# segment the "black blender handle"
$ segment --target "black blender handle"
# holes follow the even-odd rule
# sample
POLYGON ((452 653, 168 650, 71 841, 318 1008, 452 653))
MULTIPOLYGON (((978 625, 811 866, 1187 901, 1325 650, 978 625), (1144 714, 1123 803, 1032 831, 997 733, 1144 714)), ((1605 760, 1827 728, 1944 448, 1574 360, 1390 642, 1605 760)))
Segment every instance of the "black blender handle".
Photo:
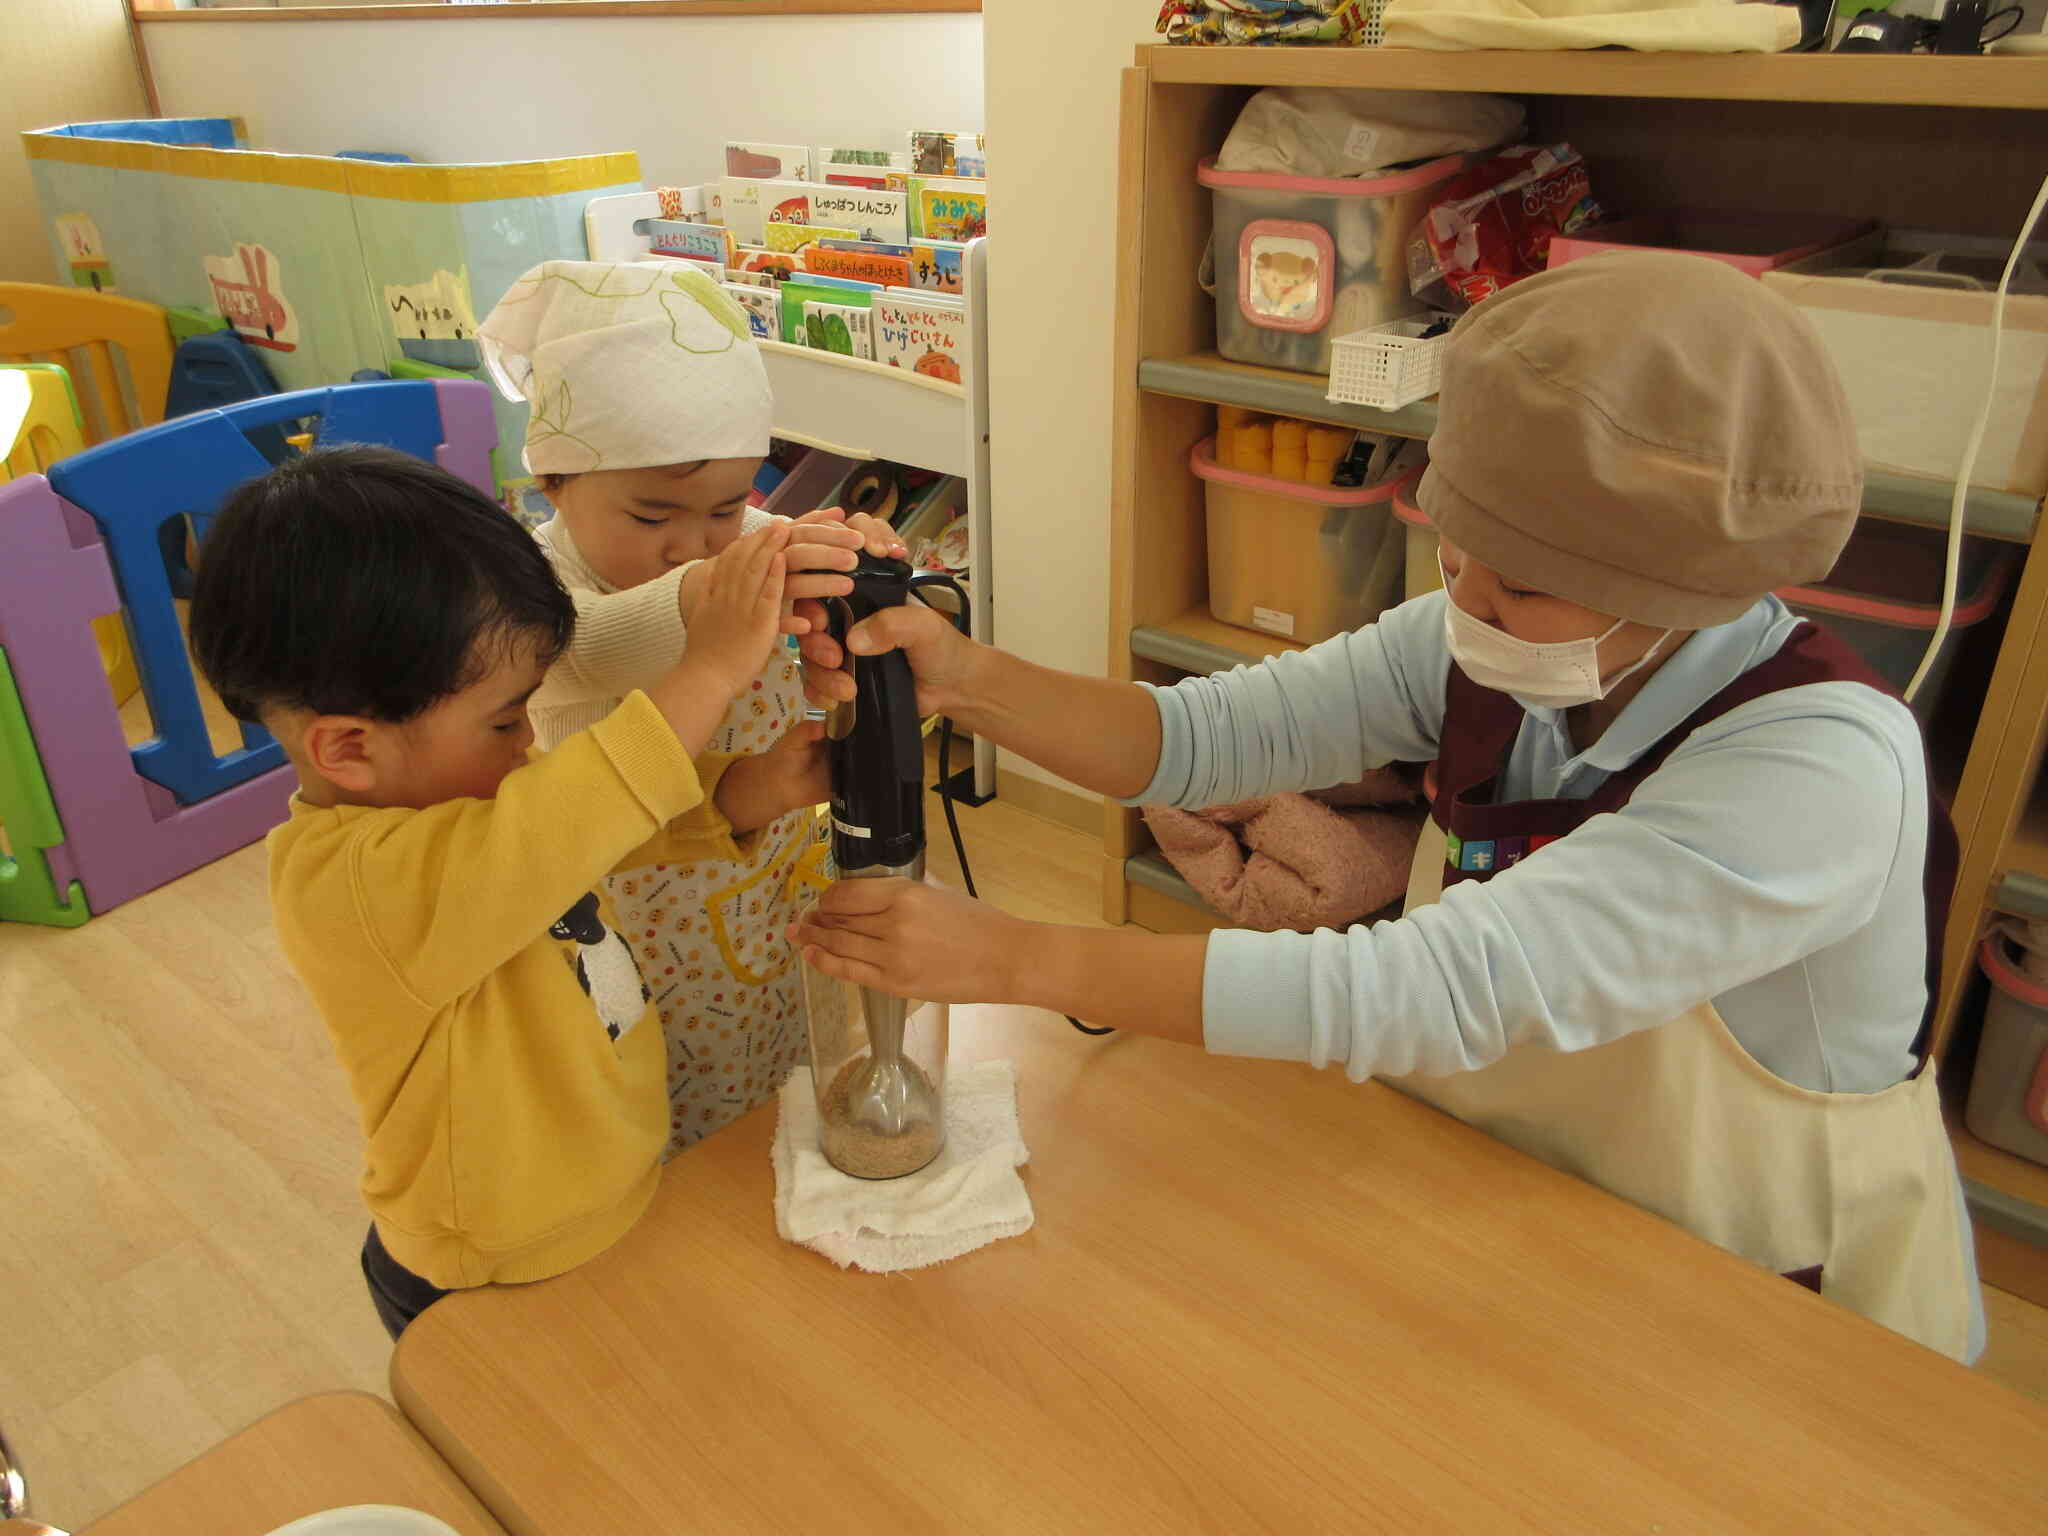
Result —
MULTIPOLYGON (((923 775, 923 743, 921 720, 915 705, 915 677, 903 652, 896 650, 873 656, 848 657, 857 684, 854 730, 860 729, 863 717, 877 722, 872 729, 887 729, 891 736, 891 754, 897 778, 904 782, 920 782, 923 775), (892 698, 901 702, 895 710, 879 707, 882 700, 892 698)), ((827 617, 827 632, 843 647, 854 622, 851 605, 843 598, 822 598, 827 617)))
POLYGON ((860 658, 860 665, 874 665, 879 673, 878 687, 883 696, 900 700, 900 707, 888 712, 897 777, 903 782, 915 784, 923 781, 924 763, 921 718, 915 703, 915 677, 903 652, 897 649, 874 657, 860 658))

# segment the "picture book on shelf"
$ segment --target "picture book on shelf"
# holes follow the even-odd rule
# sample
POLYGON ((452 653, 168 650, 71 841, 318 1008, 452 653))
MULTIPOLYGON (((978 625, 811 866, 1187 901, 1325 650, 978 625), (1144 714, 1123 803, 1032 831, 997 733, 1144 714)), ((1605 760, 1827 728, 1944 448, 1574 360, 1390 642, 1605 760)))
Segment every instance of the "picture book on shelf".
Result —
POLYGON ((909 167, 915 174, 985 178, 987 174, 984 134, 960 132, 914 131, 909 134, 909 167))
POLYGON ((741 141, 727 141, 724 146, 725 171, 728 176, 740 178, 810 181, 811 152, 808 146, 793 146, 741 141))
POLYGON ((987 235, 987 182, 954 177, 913 177, 910 184, 912 234, 926 238, 962 242, 987 235))
POLYGON ((964 245, 921 238, 912 242, 911 262, 914 286, 939 293, 958 294, 963 288, 964 245))
POLYGON ((761 199, 761 182, 752 179, 727 177, 706 187, 707 215, 709 222, 730 228, 741 244, 762 245, 765 220, 761 199))
POLYGON ((812 303, 868 309, 877 295, 807 281, 800 275, 784 283, 778 295, 782 308, 782 340, 794 344, 802 344, 805 321, 804 304, 812 303))
POLYGON ((746 271, 733 267, 727 267, 725 281, 729 284, 733 284, 771 290, 779 286, 777 278, 766 271, 746 271))
POLYGON ((761 209, 767 222, 827 226, 849 238, 902 243, 909 238, 907 194, 863 188, 788 181, 760 182, 761 209))
POLYGON ((862 280, 802 271, 797 274, 797 279, 809 284, 841 290, 871 294, 886 291, 885 285, 862 280))
POLYGON ((795 253, 773 251, 762 245, 742 245, 738 247, 734 265, 743 272, 763 276, 772 282, 779 283, 797 271, 799 266, 795 253))
POLYGON ((674 263, 700 271, 717 283, 723 284, 726 278, 726 269, 722 263, 715 261, 706 261, 691 257, 651 252, 649 259, 674 263))
POLYGON ((874 354, 869 313, 865 307, 808 301, 804 305, 807 345, 813 349, 871 360, 874 354))
POLYGON ((819 247, 832 250, 893 257, 908 261, 912 258, 914 247, 910 244, 828 238, 817 242, 819 247))
POLYGON ((961 383, 966 352, 967 317, 963 309, 910 298, 884 294, 872 301, 875 361, 955 384, 961 383))
POLYGON ((859 147, 855 146, 821 147, 817 149, 813 163, 816 170, 822 174, 832 170, 865 168, 874 170, 907 169, 908 163, 905 153, 901 150, 877 146, 859 147))
POLYGON ((821 179, 824 183, 835 186, 861 188, 877 191, 891 190, 888 171, 878 168, 844 167, 827 167, 821 179))
POLYGON ((932 308, 964 312, 966 306, 964 295, 946 294, 928 291, 912 286, 893 286, 884 290, 891 297, 914 301, 932 308))
POLYGON ((680 187, 672 186, 654 189, 660 219, 702 223, 707 222, 709 213, 709 194, 714 188, 701 185, 680 187))
POLYGON ((736 242, 728 229, 713 224, 667 219, 651 219, 647 221, 651 252, 662 255, 690 257, 730 265, 736 248, 736 242))
POLYGON ((815 225, 798 221, 783 223, 771 222, 764 230, 765 242, 769 250, 793 255, 823 237, 832 236, 846 238, 854 236, 855 231, 815 225))
POLYGON ((738 283, 727 283, 726 288, 747 313, 753 334, 759 340, 778 341, 782 339, 780 296, 774 289, 757 287, 738 283))
POLYGON ((886 286, 892 284, 908 285, 911 281, 911 264, 908 257, 833 248, 820 243, 807 247, 802 256, 803 267, 810 273, 856 279, 886 286))

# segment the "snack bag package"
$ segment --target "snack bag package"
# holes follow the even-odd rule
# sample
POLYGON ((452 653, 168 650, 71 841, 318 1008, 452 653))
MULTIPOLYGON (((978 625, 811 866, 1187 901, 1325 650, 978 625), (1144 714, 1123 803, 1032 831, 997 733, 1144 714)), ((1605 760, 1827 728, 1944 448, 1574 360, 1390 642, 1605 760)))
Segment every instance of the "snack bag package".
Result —
POLYGON ((1408 254, 1411 291, 1431 308, 1457 310, 1469 307, 1516 281, 1544 269, 1551 239, 1601 218, 1583 158, 1567 144, 1517 146, 1479 164, 1447 183, 1444 196, 1431 207, 1411 236, 1408 254))

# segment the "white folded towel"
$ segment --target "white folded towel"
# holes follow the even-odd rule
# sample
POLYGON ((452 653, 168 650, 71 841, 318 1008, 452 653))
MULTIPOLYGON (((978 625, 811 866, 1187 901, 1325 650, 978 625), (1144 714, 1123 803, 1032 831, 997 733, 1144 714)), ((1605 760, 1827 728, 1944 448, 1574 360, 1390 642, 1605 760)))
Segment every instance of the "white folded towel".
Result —
POLYGON ((1017 1171, 1029 1158, 1019 1129, 1013 1064, 1003 1060, 949 1069, 945 1090, 946 1144, 931 1164, 915 1173, 887 1181, 856 1179, 831 1166, 818 1147, 818 1116, 810 1071, 799 1068, 781 1090, 778 1126, 773 1146, 778 1231, 784 1239, 812 1248, 840 1265, 881 1273, 931 1266, 1031 1228, 1035 1214, 1017 1171))

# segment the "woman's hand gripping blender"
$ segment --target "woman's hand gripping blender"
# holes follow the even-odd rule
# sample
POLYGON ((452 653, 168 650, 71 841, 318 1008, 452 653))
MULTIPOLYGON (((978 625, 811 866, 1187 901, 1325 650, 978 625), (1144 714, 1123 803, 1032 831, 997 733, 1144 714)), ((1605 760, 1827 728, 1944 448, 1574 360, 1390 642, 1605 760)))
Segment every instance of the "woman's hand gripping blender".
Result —
MULTIPOLYGON (((905 655, 891 651, 856 661, 851 673, 851 696, 834 704, 827 726, 835 866, 843 882, 922 881, 925 851, 922 718, 911 668, 905 655)), ((912 1172, 938 1152, 944 1122, 940 1094, 944 1058, 922 1065, 905 1057, 906 1001, 877 989, 861 988, 858 1007, 866 1027, 869 1055, 835 1074, 822 1107, 826 1125, 825 1152, 847 1171, 873 1177, 912 1172)), ((836 644, 874 613, 903 607, 914 588, 945 585, 958 596, 965 612, 964 593, 945 575, 914 572, 904 561, 869 555, 851 572, 851 593, 825 601, 827 627, 836 644)), ((828 1055, 814 1038, 814 1057, 828 1055)))
MULTIPOLYGON (((871 880, 836 885, 789 935, 814 970, 863 987, 944 1003, 1012 1000, 1117 1027, 1140 1025, 1176 1038, 1198 1038, 1204 943, 1201 937, 1123 933, 1028 922, 964 895, 919 881, 871 880), (1134 956, 1103 944, 1109 939, 1142 946, 1146 987, 1104 989, 1103 977, 1129 974, 1134 956)), ((1057 672, 970 640, 934 611, 914 606, 884 609, 849 632, 844 648, 818 625, 801 642, 814 692, 836 700, 852 695, 855 680, 841 665, 900 651, 916 679, 916 706, 921 715, 941 714, 1076 783, 1108 796, 1129 797, 1149 785, 1160 757, 1161 731, 1157 707, 1137 686, 1057 672)))

